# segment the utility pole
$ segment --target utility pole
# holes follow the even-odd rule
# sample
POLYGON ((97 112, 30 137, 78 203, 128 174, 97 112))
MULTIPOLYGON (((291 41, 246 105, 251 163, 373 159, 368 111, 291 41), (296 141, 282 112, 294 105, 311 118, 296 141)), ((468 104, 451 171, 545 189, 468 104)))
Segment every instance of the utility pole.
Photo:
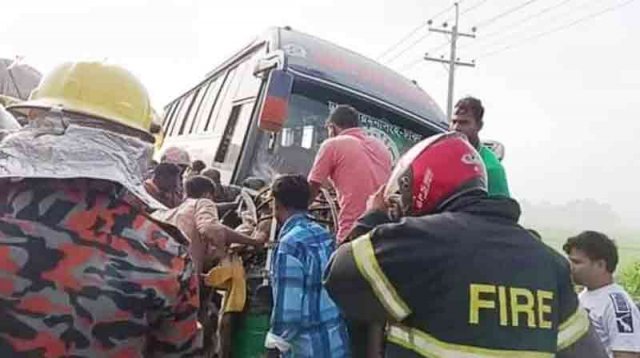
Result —
MULTIPOLYGON (((475 67, 475 62, 461 62, 456 56, 456 46, 458 37, 464 37, 475 38, 475 34, 471 34, 459 32, 458 24, 459 22, 459 5, 456 1, 455 5, 455 23, 451 30, 446 30, 447 23, 443 23, 443 28, 429 28, 429 31, 436 32, 451 36, 450 43, 450 53, 449 60, 445 60, 443 55, 441 58, 432 57, 427 53, 424 57, 425 60, 444 63, 449 65, 448 95, 447 100, 447 120, 449 121, 452 116, 454 87, 455 69, 456 66, 460 66, 475 67)), ((431 25, 431 20, 428 21, 429 25, 431 25)), ((475 32, 475 28, 472 28, 473 32, 475 32)))

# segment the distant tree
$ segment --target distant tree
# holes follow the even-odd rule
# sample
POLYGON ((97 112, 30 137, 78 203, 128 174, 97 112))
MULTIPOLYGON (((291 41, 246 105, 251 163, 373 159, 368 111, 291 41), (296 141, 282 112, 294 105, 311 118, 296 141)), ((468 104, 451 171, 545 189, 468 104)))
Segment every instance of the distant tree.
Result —
POLYGON ((620 283, 624 286, 627 291, 633 298, 636 302, 640 302, 640 260, 633 263, 625 266, 620 276, 620 283))

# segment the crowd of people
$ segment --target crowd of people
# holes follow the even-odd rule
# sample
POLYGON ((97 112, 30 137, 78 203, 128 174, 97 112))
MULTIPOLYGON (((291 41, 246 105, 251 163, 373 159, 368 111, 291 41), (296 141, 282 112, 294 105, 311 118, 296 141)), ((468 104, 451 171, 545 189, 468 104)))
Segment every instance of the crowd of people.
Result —
POLYGON ((2 136, 0 148, 0 357, 119 356, 230 356, 228 314, 244 310, 247 287, 237 249, 271 250, 268 274, 272 300, 270 326, 264 341, 265 355, 288 357, 494 357, 498 356, 565 357, 640 357, 640 313, 629 295, 612 279, 617 263, 616 244, 603 233, 587 231, 568 239, 564 248, 569 261, 518 224, 520 207, 510 194, 503 164, 478 137, 484 123, 484 109, 480 100, 467 96, 456 103, 450 131, 421 140, 395 163, 383 143, 367 135, 360 126, 357 109, 341 104, 325 120, 329 138, 321 144, 311 171, 307 173, 286 173, 269 182, 249 177, 241 187, 222 184, 220 172, 178 147, 165 148, 158 163, 153 162, 152 108, 145 87, 125 69, 99 62, 64 63, 46 76, 28 101, 11 105, 8 110, 26 116, 30 124, 2 136), (254 194, 267 186, 270 190, 272 215, 278 229, 248 221, 236 228, 221 223, 221 214, 235 208, 241 189, 254 194), (311 218, 307 209, 325 185, 335 188, 339 209, 335 235, 311 218), (585 287, 578 296, 573 282, 585 287))

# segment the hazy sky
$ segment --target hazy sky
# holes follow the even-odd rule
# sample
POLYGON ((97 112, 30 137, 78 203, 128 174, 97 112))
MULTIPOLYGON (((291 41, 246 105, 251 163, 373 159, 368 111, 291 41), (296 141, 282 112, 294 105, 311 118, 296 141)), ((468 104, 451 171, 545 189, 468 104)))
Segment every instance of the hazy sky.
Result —
MULTIPOLYGON (((457 68, 456 97, 469 94, 482 98, 486 108, 484 137, 502 141, 507 147, 505 164, 514 196, 536 202, 545 201, 560 203, 574 199, 589 198, 608 203, 631 224, 640 223, 640 152, 634 140, 640 133, 640 20, 640 1, 632 1, 624 7, 532 41, 521 42, 533 35, 559 27, 626 0, 462 0, 461 11, 473 9, 461 16, 461 30, 466 31, 477 25, 478 39, 460 39, 460 58, 466 60, 477 58, 477 68, 457 68), (491 22, 494 17, 526 2, 531 4, 491 22), (512 44, 519 45, 486 58, 481 55, 512 44)), ((78 59, 104 59, 124 65, 138 75, 147 86, 157 107, 162 106, 268 27, 287 25, 375 58, 414 28, 453 3, 449 0, 396 0, 188 1, 140 0, 70 1, 23 0, 4 4, 0 26, 0 57, 26 56, 24 60, 44 72, 59 62, 78 59)), ((390 63, 391 67, 416 80, 445 109, 447 74, 442 65, 418 60, 422 54, 446 41, 442 34, 433 33, 390 63)), ((410 39, 402 49, 428 32, 424 29, 410 39)), ((450 11, 434 20, 439 24, 454 13, 450 11)), ((446 54, 444 47, 433 55, 446 54)))

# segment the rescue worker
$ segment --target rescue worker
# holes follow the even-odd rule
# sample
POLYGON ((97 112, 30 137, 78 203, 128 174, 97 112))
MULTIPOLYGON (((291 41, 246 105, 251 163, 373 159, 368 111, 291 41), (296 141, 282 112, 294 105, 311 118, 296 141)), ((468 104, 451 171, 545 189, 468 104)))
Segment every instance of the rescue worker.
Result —
POLYGON ((121 67, 95 62, 63 63, 46 76, 27 101, 8 107, 11 111, 25 113, 31 124, 8 136, 0 143, 0 320, 0 356, 5 357, 102 357, 106 356, 139 357, 145 356, 182 357, 197 353, 201 340, 197 324, 198 294, 197 281, 184 239, 175 228, 152 219, 146 212, 162 206, 145 192, 142 178, 153 150, 153 138, 148 132, 151 121, 150 103, 146 89, 131 73, 121 67))
POLYGON ((454 113, 451 122, 450 129, 464 134, 472 145, 479 153, 482 159, 486 169, 488 177, 488 191, 489 195, 500 195, 508 197, 510 196, 505 170, 500 160, 493 151, 481 142, 479 137, 479 133, 483 127, 484 107, 479 99, 472 97, 466 97, 459 100, 454 107, 454 113))
POLYGON ((399 161, 387 184, 368 201, 368 213, 360 219, 354 230, 362 235, 338 248, 327 268, 325 284, 331 296, 347 316, 371 322, 388 322, 385 350, 386 357, 494 357, 498 356, 559 357, 606 357, 600 343, 591 331, 586 312, 580 308, 572 286, 568 264, 564 258, 532 236, 517 224, 520 209, 515 201, 502 197, 488 197, 485 168, 479 155, 461 134, 447 133, 425 139, 407 152, 399 161))

